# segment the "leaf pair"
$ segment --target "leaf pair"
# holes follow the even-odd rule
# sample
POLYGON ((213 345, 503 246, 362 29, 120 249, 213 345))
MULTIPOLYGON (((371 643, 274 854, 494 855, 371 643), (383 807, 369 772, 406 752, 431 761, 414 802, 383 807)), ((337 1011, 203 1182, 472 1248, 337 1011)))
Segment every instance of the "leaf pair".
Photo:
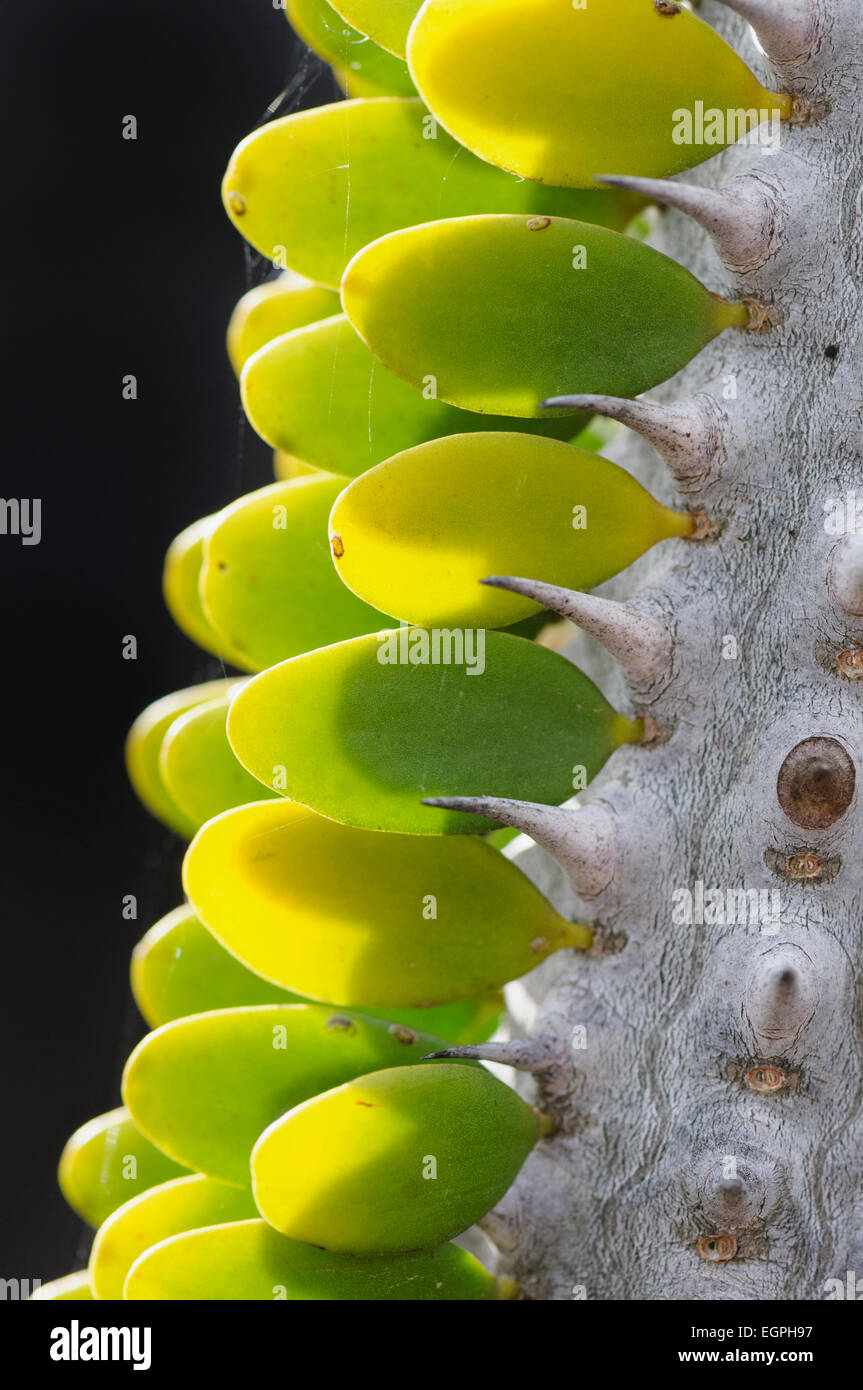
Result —
MULTIPOLYGON (((132 991, 140 1011, 151 1028, 197 1013, 248 1006, 310 1002, 306 996, 294 993, 254 973, 239 958, 225 949, 188 906, 178 907, 150 929, 135 948, 132 960, 132 991)), ((428 1009, 397 1009, 375 1012, 384 1019, 434 1034, 454 1044, 483 1042, 495 1031, 503 1001, 500 995, 493 993, 478 1001, 467 1000, 428 1009)), ((238 935, 236 945, 244 949, 238 935)))
POLYGON ((446 1045, 437 1037, 359 1015, 345 1015, 316 1004, 276 1004, 203 1013, 170 1023, 148 1034, 130 1056, 123 1075, 123 1096, 138 1128, 176 1162, 228 1183, 248 1187, 250 1153, 260 1134, 277 1118, 300 1103, 367 1072, 404 1065, 446 1045))
MULTIPOLYGON (((236 228, 261 254, 324 285, 337 289, 348 261, 367 244, 392 231, 440 219, 482 213, 558 214, 623 230, 645 200, 623 192, 556 189, 518 179, 476 158, 442 131, 420 101, 395 97, 344 102, 299 112, 265 124, 244 139, 233 154, 223 181, 223 203, 236 228)), ((260 295, 253 306, 261 313, 260 295)))
POLYGON ((510 1281, 494 1279, 469 1252, 450 1244, 396 1255, 340 1256, 311 1245, 286 1239, 260 1219, 199 1229, 161 1241, 136 1261, 125 1283, 125 1297, 130 1300, 211 1301, 449 1301, 492 1300, 515 1297, 515 1287, 510 1281))

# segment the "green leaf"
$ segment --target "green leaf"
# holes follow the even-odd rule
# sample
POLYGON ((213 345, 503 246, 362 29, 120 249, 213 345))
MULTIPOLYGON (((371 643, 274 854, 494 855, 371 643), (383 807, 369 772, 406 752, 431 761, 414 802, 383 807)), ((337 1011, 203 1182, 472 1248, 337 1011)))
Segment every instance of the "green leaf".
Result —
MULTIPOLYGON (((186 904, 169 913, 148 931, 133 951, 131 975, 132 991, 140 1011, 150 1028, 190 1015, 221 1009, 264 1004, 309 1002, 306 996, 296 994, 257 975, 221 945, 186 904)), ((493 992, 483 999, 463 1001, 430 1009, 389 1009, 378 1016, 439 1036, 454 1044, 484 1042, 496 1029, 504 1000, 493 992)))
POLYGON ((153 1186, 187 1174, 188 1170, 160 1151, 138 1130, 127 1108, 118 1108, 86 1123, 71 1136, 64 1148, 58 1170, 59 1185, 67 1202, 80 1217, 94 1227, 100 1226, 112 1212, 138 1194, 153 1186))
POLYGON ((384 95, 412 95, 415 91, 404 61, 387 52, 348 24, 326 0, 285 0, 286 16, 299 37, 319 56, 332 66, 341 85, 351 96, 360 97, 384 95))
POLYGON ((149 705, 134 722, 127 737, 125 751, 127 772, 133 789, 145 807, 173 831, 186 838, 191 838, 197 828, 196 823, 177 806, 162 780, 159 762, 162 743, 168 728, 182 714, 200 704, 226 694, 236 682, 234 677, 207 682, 170 694, 149 705))
POLYGON ((419 7, 418 0, 336 0, 333 8, 361 32, 389 51, 401 57, 405 56, 407 35, 419 7))
POLYGON ((410 1021, 441 1017, 436 1006, 466 999, 486 999, 506 982, 525 974, 555 949, 590 946, 590 929, 564 921, 518 868, 476 836, 380 835, 339 825, 292 803, 262 803, 232 811, 203 827, 187 853, 184 865, 184 886, 198 914, 223 945, 264 976, 311 997, 370 1012, 406 1008, 423 1010, 410 1021))
POLYGON ((589 589, 613 576, 660 540, 692 534, 692 516, 661 507, 630 474, 606 460, 564 443, 517 433, 454 435, 404 452, 357 478, 336 500, 329 522, 334 558, 342 579, 353 591, 395 617, 420 625, 505 626, 538 611, 538 605, 521 596, 481 586, 480 581, 491 574, 527 576, 573 589, 589 589))
MULTIPOLYGON (((233 154, 223 182, 222 197, 229 216, 243 236, 265 256, 288 265, 322 284, 338 286, 347 263, 357 251, 388 232, 442 218, 490 212, 558 214, 623 229, 645 201, 620 192, 558 190, 518 179, 487 164, 457 145, 437 124, 418 99, 384 98, 338 103, 296 113, 261 126, 244 139, 233 154)), ((327 312, 338 313, 338 303, 327 312)))
POLYGON ((97 1232, 90 1255, 89 1274, 92 1288, 98 1300, 122 1300, 126 1278, 132 1265, 145 1252, 170 1237, 196 1229, 251 1219, 257 1214, 249 1192, 202 1175, 191 1175, 157 1186, 131 1200, 112 1214, 97 1232))
POLYGON ((252 1154, 253 1190, 261 1215, 282 1234, 337 1252, 363 1255, 418 1249, 458 1235, 491 1209, 508 1189, 543 1130, 541 1119, 515 1092, 482 1068, 470 1069, 462 1063, 429 1063, 370 1074, 323 1095, 276 1121, 260 1138, 252 1154))
POLYGON ((214 627, 253 669, 262 669, 300 653, 378 629, 389 620, 356 597, 340 581, 331 559, 327 531, 328 514, 347 479, 329 474, 319 474, 271 484, 233 502, 218 515, 206 539, 200 581, 202 604, 214 627))
POLYGON ((163 575, 163 595, 168 610, 181 631, 201 648, 242 669, 247 669, 240 654, 232 651, 224 639, 217 633, 202 607, 199 591, 199 580, 204 550, 204 540, 215 519, 210 515, 185 528, 172 542, 166 554, 163 575))
POLYGON ((199 920, 187 904, 173 910, 153 926, 136 946, 132 956, 131 976, 132 992, 140 1011, 150 1028, 193 1014, 234 1007, 276 1003, 306 1002, 304 998, 256 975, 223 947, 199 920))
POLYGON ((322 285, 313 283, 292 271, 284 271, 276 279, 267 281, 246 293, 238 302, 232 314, 227 333, 228 354, 235 372, 239 376, 245 361, 257 350, 271 340, 297 328, 333 315, 340 311, 340 302, 338 294, 322 285))
POLYGON ((30 1301, 92 1301, 93 1297, 90 1287, 88 1270, 81 1270, 43 1284, 30 1295, 30 1301))
POLYGON ((442 1045, 440 1039, 359 1015, 347 1016, 316 1004, 273 1005, 215 1011, 177 1020, 147 1035, 131 1054, 123 1075, 123 1097, 140 1130, 180 1163, 232 1184, 249 1185, 249 1155, 260 1132, 286 1111, 327 1089, 372 1070, 414 1062, 442 1045))
POLYGON ((472 1255, 451 1244, 394 1256, 337 1256, 307 1244, 288 1240, 259 1219, 192 1232, 166 1240, 135 1262, 125 1285, 126 1300, 215 1301, 446 1301, 491 1300, 517 1296, 511 1281, 493 1279, 472 1255))
POLYGON ((242 804, 261 799, 261 786, 238 761, 227 739, 226 722, 233 696, 230 692, 217 699, 196 705, 171 723, 163 738, 159 755, 159 772, 168 793, 183 813, 198 827, 221 812, 242 804))
POLYGON ((567 0, 426 0, 406 48, 411 75, 422 97, 453 136, 482 158, 522 176, 558 185, 590 187, 601 172, 662 177, 693 167, 738 138, 750 127, 726 121, 726 112, 791 115, 791 98, 767 91, 717 32, 681 5, 663 9, 651 0, 593 0, 578 8, 567 0), (699 104, 723 118, 714 143, 706 143, 695 122, 687 132, 681 118, 699 104))
MULTIPOLYGON (((454 407, 386 371, 343 315, 294 331, 268 344, 249 360, 241 377, 243 405, 254 430, 277 449, 340 475, 353 476, 407 448, 444 435, 481 429, 505 429, 514 423, 510 418, 477 414, 454 407)), ((547 412, 526 428, 541 434, 568 439, 587 421, 588 415, 550 418, 547 412)))
POLYGON ((572 220, 492 215, 438 221, 388 235, 359 252, 346 270, 342 288, 343 305, 355 328, 387 368, 416 386, 432 379, 440 399, 468 409, 528 417, 536 416, 544 399, 569 392, 634 396, 673 375, 723 329, 747 324, 749 310, 713 295, 683 267, 644 244, 609 230, 572 220))
POLYGON ((286 662, 252 679, 233 702, 228 724, 228 737, 240 761, 263 783, 337 821, 363 828, 418 834, 489 830, 489 822, 478 816, 421 806, 422 798, 485 795, 559 804, 572 795, 574 768, 582 768, 579 785, 587 784, 620 743, 640 740, 643 726, 616 713, 586 675, 558 654, 518 637, 496 632, 403 628, 343 642, 286 662))

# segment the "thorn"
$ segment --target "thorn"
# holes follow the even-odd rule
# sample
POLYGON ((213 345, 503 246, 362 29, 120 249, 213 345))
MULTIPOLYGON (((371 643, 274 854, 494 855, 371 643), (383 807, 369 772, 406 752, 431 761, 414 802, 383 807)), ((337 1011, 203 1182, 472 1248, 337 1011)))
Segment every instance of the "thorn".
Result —
POLYGON ((524 1229, 524 1213, 521 1198, 515 1190, 511 1189, 492 1211, 485 1214, 476 1224, 501 1253, 512 1253, 522 1241, 524 1229))
POLYGON ((829 586, 835 601, 846 614, 853 617, 863 617, 863 532, 846 534, 834 549, 830 565, 829 578, 829 586))
POLYGON ((753 28, 766 55, 780 65, 803 61, 810 57, 820 36, 822 24, 819 0, 720 0, 729 8, 743 17, 753 28))
POLYGON ((644 437, 661 456, 674 476, 682 482, 691 482, 703 478, 718 460, 721 440, 718 410, 711 397, 701 394, 689 400, 668 405, 639 399, 630 399, 590 394, 552 397, 542 402, 543 408, 569 408, 581 411, 586 410, 618 421, 644 437))
POLYGON ((595 175, 598 182, 635 193, 688 215, 710 235, 720 257, 729 268, 739 273, 749 273, 762 266, 775 245, 777 212, 774 199, 760 179, 754 176, 741 177, 718 189, 667 180, 611 175, 595 175))
POLYGON ((818 982, 812 971, 809 959, 798 947, 779 947, 767 952, 758 963, 746 993, 744 1011, 766 1059, 786 1052, 814 1014, 819 995, 818 982))
POLYGON ((562 615, 599 640, 618 662, 631 682, 636 685, 645 685, 655 680, 670 668, 672 656, 672 639, 664 623, 635 610, 628 604, 536 581, 506 576, 490 576, 479 582, 521 594, 562 615))
POLYGON ((489 1042, 478 1045, 454 1046, 438 1052, 426 1055, 422 1060, 437 1060, 444 1059, 489 1061, 512 1067, 518 1070, 536 1073, 547 1071, 560 1065, 561 1053, 550 1038, 530 1038, 500 1042, 489 1042))
POLYGON ((577 808, 565 806, 558 807, 507 799, 481 796, 433 798, 425 799, 423 804, 488 817, 522 832, 551 854, 566 871, 574 889, 581 898, 588 900, 598 897, 613 879, 616 861, 614 825, 610 812, 596 802, 577 808))

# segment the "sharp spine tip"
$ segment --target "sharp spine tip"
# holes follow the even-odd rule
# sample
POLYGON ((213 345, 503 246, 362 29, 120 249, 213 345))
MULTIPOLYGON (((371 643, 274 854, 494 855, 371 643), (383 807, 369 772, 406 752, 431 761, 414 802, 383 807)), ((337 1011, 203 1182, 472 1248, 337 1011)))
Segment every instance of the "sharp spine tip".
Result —
POLYGON ((542 403, 543 408, 567 408, 585 410, 615 420, 643 436, 660 455, 674 476, 682 483, 691 483, 704 478, 717 461, 720 452, 721 436, 718 408, 710 397, 700 394, 689 400, 666 405, 646 400, 621 398, 595 394, 575 394, 550 398, 542 403))
POLYGON ((508 576, 490 576, 480 582, 524 595, 568 619, 600 641, 617 661, 633 684, 646 685, 656 680, 670 668, 672 656, 672 640, 667 628, 661 620, 646 616, 628 604, 536 581, 508 576))
POLYGON ((722 260, 733 271, 743 274, 756 270, 764 263, 776 243, 777 211, 773 196, 761 179, 754 175, 742 176, 718 189, 669 180, 612 175, 596 175, 597 182, 636 193, 688 215, 710 235, 722 260))
POLYGON ((613 817, 600 803, 591 803, 583 807, 554 806, 486 796, 426 798, 421 804, 487 817, 526 835, 551 854, 566 871, 576 893, 585 900, 595 899, 608 887, 614 875, 617 855, 613 817))
POLYGON ((547 1071, 559 1064, 561 1059, 551 1042, 540 1038, 532 1038, 509 1041, 492 1042, 476 1045, 454 1046, 426 1056, 421 1060, 467 1060, 488 1061, 512 1067, 519 1070, 535 1073, 547 1071))
POLYGON ((728 7, 745 19, 753 28, 766 55, 779 64, 799 63, 810 57, 819 39, 822 25, 820 0, 720 0, 728 7))

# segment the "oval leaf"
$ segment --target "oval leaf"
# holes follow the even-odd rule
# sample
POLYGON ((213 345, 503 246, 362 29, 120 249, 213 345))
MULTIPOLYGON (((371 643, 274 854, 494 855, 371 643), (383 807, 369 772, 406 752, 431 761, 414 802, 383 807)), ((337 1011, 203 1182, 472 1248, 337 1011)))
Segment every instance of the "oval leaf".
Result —
POLYGON ((30 1301, 85 1301, 93 1299, 89 1279, 89 1270, 81 1270, 43 1284, 30 1295, 30 1301))
MULTIPOLYGON (((440 130, 419 99, 382 98, 338 103, 296 113, 261 126, 244 139, 233 154, 223 182, 223 199, 227 212, 242 235, 268 259, 276 258, 324 285, 338 286, 349 259, 367 244, 392 231, 438 219, 477 213, 539 213, 556 214, 623 229, 645 201, 615 192, 556 190, 515 178, 475 158, 440 130)), ((328 313, 339 313, 338 301, 328 313)))
POLYGON ((368 606, 342 584, 332 562, 327 535, 328 515, 346 479, 324 474, 274 483, 239 499, 220 513, 206 540, 200 583, 204 608, 214 626, 254 669, 262 669, 300 653, 379 629, 389 621, 384 615, 368 606))
POLYGON ((745 134, 747 112, 756 111, 752 126, 772 112, 777 118, 791 115, 791 98, 768 92, 715 30, 680 5, 662 6, 651 0, 594 0, 577 7, 568 0, 427 0, 410 35, 407 50, 410 72, 422 97, 454 137, 482 158, 525 177, 559 185, 590 187, 600 172, 665 177, 696 165, 745 134), (706 135, 697 120, 698 109, 721 120, 706 135))
POLYGON ((183 530, 173 541, 166 554, 163 575, 163 594, 167 608, 179 628, 194 642, 206 651, 245 670, 242 657, 231 651, 222 637, 216 632, 202 607, 199 592, 199 578, 203 555, 204 540, 215 518, 210 516, 197 521, 183 530))
POLYGON ((195 1231, 168 1240, 144 1254, 134 1265, 125 1284, 126 1300, 215 1301, 416 1301, 491 1300, 516 1297, 512 1282, 491 1277, 471 1254, 451 1244, 393 1256, 335 1256, 314 1246, 286 1239, 260 1219, 195 1231))
POLYGON ((65 1146, 59 1163, 58 1182, 66 1201, 83 1220, 97 1228, 115 1210, 133 1197, 155 1185, 187 1174, 188 1170, 160 1151, 136 1128, 128 1109, 121 1107, 93 1119, 75 1131, 65 1146))
POLYGON ((199 1175, 192 1175, 157 1186, 131 1200, 112 1214, 97 1232, 90 1255, 89 1276, 96 1298, 100 1300, 122 1300, 126 1278, 133 1263, 147 1250, 170 1237, 196 1229, 255 1218, 256 1211, 250 1194, 245 1190, 199 1175))
POLYGON ((592 938, 588 929, 565 922, 525 876, 508 860, 477 837, 382 835, 341 826, 291 803, 263 803, 226 814, 204 827, 188 851, 183 869, 186 889, 199 914, 219 940, 261 974, 309 996, 361 1009, 412 1007, 419 1009, 462 999, 481 998, 528 971, 553 950, 567 946, 586 947, 592 938))
POLYGON ((159 757, 159 771, 167 791, 181 811, 198 827, 223 811, 261 798, 261 784, 247 772, 237 759, 227 739, 226 724, 233 694, 227 694, 218 699, 197 705, 174 721, 168 728, 162 742, 159 757))
POLYGON ((441 1039, 361 1016, 338 1015, 325 1006, 311 1005, 266 1005, 200 1014, 170 1023, 147 1035, 130 1056, 123 1075, 123 1097, 139 1128, 177 1161, 227 1182, 247 1186, 250 1180, 249 1161, 252 1147, 263 1129, 290 1108, 330 1088, 369 1071, 411 1063, 441 1046, 441 1039))
POLYGON ((235 372, 239 376, 245 361, 257 350, 271 340, 295 329, 339 313, 340 303, 338 294, 322 285, 313 283, 292 271, 284 271, 281 275, 250 290, 239 300, 232 314, 227 333, 228 354, 235 372))
POLYGON ((401 57, 405 56, 408 32, 418 9, 418 0, 336 0, 333 8, 361 32, 367 35, 387 50, 401 57))
POLYGON ((412 95, 415 91, 405 62, 377 45, 347 23, 326 0, 285 0, 286 17, 300 38, 319 56, 332 66, 339 82, 351 96, 412 95))
POLYGON ((362 828, 418 834, 489 830, 488 819, 420 805, 422 798, 485 795, 559 804, 572 795, 574 768, 581 767, 580 783, 585 786, 620 743, 640 740, 642 724, 617 714, 586 675, 558 654, 522 638, 492 631, 402 628, 330 646, 282 664, 252 679, 233 702, 228 723, 228 737, 240 761, 264 784, 334 820, 362 828))
MULTIPOLYGON (((256 974, 222 946, 186 904, 169 913, 146 933, 133 952, 131 972, 132 991, 140 1011, 150 1028, 193 1014, 228 1008, 263 1004, 309 1002, 307 997, 292 992, 256 974)), ((388 1009, 379 1016, 436 1035, 454 1044, 483 1042, 495 1032, 503 1002, 501 995, 492 992, 485 999, 464 1001, 429 1009, 388 1009)))
POLYGON ((543 399, 568 392, 634 396, 673 375, 724 328, 749 322, 746 305, 729 303, 712 294, 683 267, 642 243, 609 230, 572 220, 491 215, 440 221, 393 233, 366 247, 349 265, 342 284, 343 305, 358 332, 388 369, 417 386, 432 378, 439 398, 467 409, 526 417, 537 416, 543 399))
POLYGON ((235 684, 235 679, 227 678, 204 683, 170 694, 149 705, 134 722, 127 737, 125 751, 127 772, 133 789, 145 807, 172 830, 186 838, 191 838, 197 828, 195 822, 178 807, 165 786, 160 770, 159 761, 162 742, 169 727, 180 715, 200 704, 223 695, 235 684))
POLYGON ((460 1063, 430 1063, 367 1075, 302 1105, 273 1124, 260 1138, 252 1154, 253 1190, 261 1215, 284 1235, 333 1251, 363 1255, 421 1248, 458 1235, 492 1208, 508 1189, 542 1131, 540 1118, 512 1089, 481 1068, 472 1069, 460 1063))
MULTIPOLYGON (((505 429, 513 423, 511 419, 461 410, 436 398, 429 384, 427 392, 413 387, 385 370, 343 315, 296 331, 270 343, 249 360, 241 377, 242 402, 252 427, 275 448, 341 475, 354 476, 404 449, 443 435, 481 429, 505 429)), ((576 433, 587 416, 548 418, 547 413, 528 428, 537 433, 567 439, 576 433)))
POLYGON ((337 570, 351 590, 395 617, 420 625, 457 624, 500 628, 538 611, 538 605, 520 596, 480 586, 489 574, 528 576, 573 589, 590 589, 619 572, 661 539, 692 534, 693 517, 661 507, 630 474, 605 459, 560 442, 513 432, 451 436, 404 452, 360 476, 337 499, 330 518, 331 542, 337 570))

